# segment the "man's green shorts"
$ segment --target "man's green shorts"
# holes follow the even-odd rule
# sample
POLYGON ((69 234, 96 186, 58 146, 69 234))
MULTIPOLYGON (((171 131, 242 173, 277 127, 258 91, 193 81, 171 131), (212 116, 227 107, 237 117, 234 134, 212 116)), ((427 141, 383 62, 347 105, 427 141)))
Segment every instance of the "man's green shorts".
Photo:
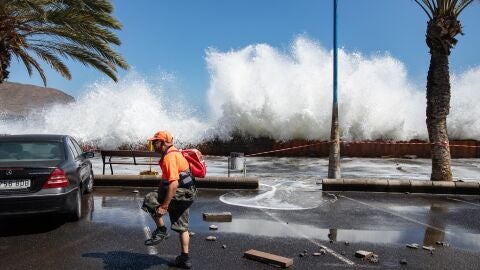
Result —
MULTIPOLYGON (((183 232, 188 231, 189 213, 189 208, 193 202, 197 192, 195 186, 192 186, 188 188, 177 188, 176 192, 173 199, 172 199, 168 208, 168 211, 171 223, 171 229, 178 232, 183 232)), ((151 215, 155 217, 156 210, 163 202, 167 192, 169 186, 167 186, 158 189, 158 191, 151 192, 146 195, 143 202, 142 209, 151 215)))

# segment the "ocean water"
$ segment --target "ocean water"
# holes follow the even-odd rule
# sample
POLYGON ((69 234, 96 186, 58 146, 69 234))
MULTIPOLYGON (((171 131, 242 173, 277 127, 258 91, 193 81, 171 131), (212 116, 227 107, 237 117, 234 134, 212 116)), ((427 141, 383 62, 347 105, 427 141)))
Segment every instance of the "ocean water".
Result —
MULTIPOLYGON (((208 108, 202 108, 194 101, 186 99, 166 100, 168 91, 178 91, 179 97, 188 95, 180 89, 172 89, 163 81, 176 79, 171 77, 155 79, 155 84, 141 74, 133 72, 120 79, 118 84, 108 81, 95 83, 86 87, 74 104, 56 106, 33 112, 24 120, 0 120, 0 130, 4 133, 14 134, 31 133, 59 133, 72 135, 83 143, 102 148, 114 148, 120 145, 142 143, 158 129, 167 129, 171 131, 179 144, 194 144, 216 137, 228 140, 235 131, 251 137, 266 136, 279 140, 298 139, 329 139, 332 95, 332 53, 313 40, 303 37, 297 37, 288 49, 279 49, 266 44, 253 44, 236 50, 226 51, 207 49, 205 60, 210 76, 209 88, 204 90, 208 108), (199 117, 198 111, 206 111, 206 116, 199 117)), ((358 140, 391 139, 396 140, 427 139, 425 122, 425 86, 413 83, 403 63, 388 53, 366 56, 359 53, 340 50, 339 59, 340 124, 342 140, 358 140)), ((448 129, 451 139, 480 139, 480 107, 476 105, 480 97, 480 67, 473 67, 464 73, 452 75, 452 89, 451 112, 448 121, 448 129)))

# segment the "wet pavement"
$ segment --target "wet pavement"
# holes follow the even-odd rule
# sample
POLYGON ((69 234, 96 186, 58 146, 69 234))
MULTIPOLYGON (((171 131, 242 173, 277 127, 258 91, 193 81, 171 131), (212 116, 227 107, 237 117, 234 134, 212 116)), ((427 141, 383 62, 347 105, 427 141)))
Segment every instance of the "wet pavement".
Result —
MULTIPOLYGON (((260 177, 260 188, 256 190, 200 190, 198 198, 191 208, 190 230, 196 233, 191 239, 191 255, 194 269, 274 269, 270 266, 243 258, 243 252, 254 249, 295 259, 293 269, 357 269, 361 268, 452 269, 480 269, 480 196, 469 196, 339 192, 324 193, 316 182, 326 175, 328 160, 309 158, 262 158, 247 158, 247 173, 260 177), (225 212, 232 212, 233 222, 203 222, 202 212, 225 212), (371 263, 354 257, 356 250, 372 251, 379 255, 379 263, 371 263), (420 249, 408 249, 405 244, 419 243, 420 249), (216 242, 204 240, 209 234, 218 237, 216 242), (422 245, 435 247, 433 253, 422 249, 422 245), (314 256, 322 247, 326 250, 326 255, 314 256), (219 226, 217 231, 208 230, 211 224, 219 226), (448 241, 448 247, 435 244, 448 241), (399 264, 402 259, 408 260, 406 265, 399 264), (300 257, 305 249, 309 256, 300 257)), ((153 189, 119 188, 96 188, 94 193, 83 197, 83 218, 78 222, 65 222, 62 216, 47 216, 0 219, 0 269, 168 269, 167 265, 179 252, 179 243, 176 234, 157 246, 147 247, 142 243, 154 229, 154 222, 139 207, 145 194, 153 189)), ((342 163, 342 176, 354 178, 371 177, 375 178, 428 179, 431 161, 423 159, 353 159, 343 158, 342 163)), ((480 175, 480 160, 476 159, 452 160, 455 179, 478 180, 480 175)), ((226 175, 226 157, 207 157, 208 175, 226 175)), ((114 166, 115 174, 137 174, 149 166, 114 166)), ((97 157, 93 161, 95 174, 102 174, 101 160, 97 157)))
MULTIPOLYGON (((200 190, 197 200, 191 208, 191 231, 196 232, 191 241, 191 254, 194 269, 274 269, 270 266, 242 258, 243 252, 251 248, 295 259, 293 269, 356 269, 360 268, 455 269, 480 269, 480 196, 457 196, 342 192, 330 193, 304 188, 291 194, 284 190, 287 186, 277 185, 277 191, 283 189, 285 193, 268 198, 273 189, 267 186, 257 191, 200 190), (218 212, 229 211, 233 216, 233 222, 203 222, 202 212, 218 212), (355 251, 360 249, 374 252, 379 255, 379 262, 375 264, 354 257, 355 251), (406 244, 412 243, 435 247, 433 254, 421 248, 417 250, 407 248, 406 244), (328 254, 320 256, 311 256, 324 246, 328 254), (300 197, 313 203, 306 205, 295 203, 300 197), (217 241, 212 242, 204 240, 207 235, 217 236, 217 241), (449 247, 437 246, 436 241, 449 242, 449 247), (218 225, 218 231, 208 231, 211 224, 218 225), (305 257, 298 257, 305 249, 310 254, 305 257), (244 206, 234 205, 242 197, 244 206), (407 259, 407 265, 400 265, 400 259, 407 259), (266 207, 277 203, 286 207, 266 207)), ((174 231, 171 238, 154 247, 143 246, 143 242, 154 227, 154 223, 139 207, 143 196, 152 189, 139 189, 139 193, 133 193, 134 188, 97 188, 94 193, 83 198, 83 218, 77 223, 65 223, 61 217, 47 216, 12 219, 1 219, 0 224, 0 249, 1 269, 168 269, 167 263, 179 253, 179 243, 174 231)))

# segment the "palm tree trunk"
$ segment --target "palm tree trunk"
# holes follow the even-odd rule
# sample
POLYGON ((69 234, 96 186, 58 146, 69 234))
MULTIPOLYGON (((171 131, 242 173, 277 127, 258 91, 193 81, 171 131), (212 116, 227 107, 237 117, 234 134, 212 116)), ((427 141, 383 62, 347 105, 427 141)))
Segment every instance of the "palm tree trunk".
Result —
POLYGON ((427 107, 426 114, 427 118, 426 122, 429 135, 429 139, 431 143, 432 166, 431 181, 452 181, 451 160, 446 120, 449 113, 450 103, 449 59, 449 55, 448 50, 431 48, 431 58, 427 81, 427 107))
POLYGON ((11 61, 11 54, 7 48, 7 44, 6 44, 5 40, 0 40, 0 84, 4 82, 8 77, 9 73, 8 69, 10 65, 11 61))

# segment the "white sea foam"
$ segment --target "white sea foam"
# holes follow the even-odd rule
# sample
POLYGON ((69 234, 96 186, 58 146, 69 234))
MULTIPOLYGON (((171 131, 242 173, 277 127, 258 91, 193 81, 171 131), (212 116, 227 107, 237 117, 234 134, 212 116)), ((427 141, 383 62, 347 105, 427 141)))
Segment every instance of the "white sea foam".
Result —
MULTIPOLYGON (((265 136, 280 140, 299 138, 312 139, 329 139, 330 130, 332 94, 332 53, 307 37, 297 37, 288 50, 281 50, 266 44, 254 44, 241 49, 224 52, 213 49, 207 49, 206 61, 210 74, 210 85, 206 95, 210 117, 206 119, 197 117, 194 110, 202 110, 192 103, 181 107, 182 100, 171 101, 171 95, 166 95, 167 88, 161 83, 151 83, 141 75, 131 72, 117 84, 110 82, 98 82, 88 87, 74 104, 55 106, 33 114, 23 121, 0 121, 2 133, 68 133, 85 142, 108 148, 126 144, 142 142, 158 129, 169 129, 182 143, 195 143, 217 136, 224 139, 230 138, 233 132, 239 132, 252 137, 265 136)), ((428 138, 425 123, 425 86, 413 84, 403 63, 389 54, 368 56, 339 50, 339 103, 341 132, 344 139, 388 139, 403 140, 428 138)), ((480 98, 480 66, 452 77, 452 90, 451 113, 448 121, 450 137, 457 139, 480 139, 480 107, 475 105, 480 98)), ((188 93, 177 93, 181 95, 188 97, 188 93)))

